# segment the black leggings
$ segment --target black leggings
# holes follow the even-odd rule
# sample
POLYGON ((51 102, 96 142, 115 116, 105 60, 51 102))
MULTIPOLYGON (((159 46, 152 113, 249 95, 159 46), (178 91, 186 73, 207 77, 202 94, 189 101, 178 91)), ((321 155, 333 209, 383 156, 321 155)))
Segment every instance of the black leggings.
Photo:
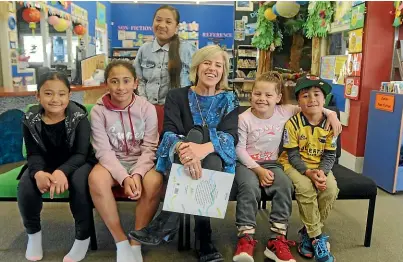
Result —
MULTIPOLYGON (((211 232, 212 234, 210 219, 209 217, 199 216, 194 215, 195 223, 195 227, 194 231, 199 240, 206 241, 211 240, 211 232)), ((186 138, 186 142, 191 142, 199 144, 210 142, 209 133, 208 128, 197 126, 190 130, 186 138)), ((201 164, 202 168, 207 169, 218 171, 223 171, 223 165, 221 157, 216 153, 211 153, 203 159, 201 164)), ((180 163, 176 155, 175 163, 180 163)))
MULTIPOLYGON (((71 211, 75 220, 75 238, 79 240, 84 240, 90 237, 93 204, 89 193, 88 182, 88 177, 93 165, 86 163, 68 177, 69 185, 69 199, 71 211)), ((29 169, 26 169, 21 178, 18 185, 18 204, 23 223, 28 234, 33 234, 41 231, 40 216, 43 204, 42 195, 37 187, 35 179, 31 178, 29 175, 29 169)))

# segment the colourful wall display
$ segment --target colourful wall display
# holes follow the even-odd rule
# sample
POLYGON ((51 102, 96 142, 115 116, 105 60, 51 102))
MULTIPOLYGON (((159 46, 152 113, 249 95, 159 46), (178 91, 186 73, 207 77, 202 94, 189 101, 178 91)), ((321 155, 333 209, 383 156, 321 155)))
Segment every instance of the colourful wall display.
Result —
POLYGON ((335 56, 323 56, 325 57, 321 57, 320 72, 320 77, 324 79, 333 80, 335 77, 335 56))
POLYGON ((361 28, 365 27, 364 26, 364 20, 365 8, 365 4, 359 4, 361 5, 354 6, 351 11, 350 30, 361 28))
POLYGON ((349 47, 348 49, 349 53, 358 53, 362 52, 362 44, 363 34, 363 30, 362 28, 360 29, 353 30, 349 32, 349 47))
POLYGON ((362 53, 356 53, 354 54, 350 54, 348 55, 347 68, 347 75, 350 76, 361 76, 362 57, 362 53))
MULTIPOLYGON (((219 39, 219 44, 224 45, 228 48, 232 48, 234 27, 233 19, 234 13, 234 6, 204 5, 184 5, 178 4, 173 6, 178 9, 180 16, 180 22, 182 25, 186 24, 186 30, 182 30, 182 35, 195 38, 191 40, 194 44, 198 41, 199 48, 211 43, 215 39, 219 39), (214 17, 223 17, 219 24, 214 17), (194 29, 198 27, 198 32, 194 29), (196 33, 199 36, 196 38, 196 33)), ((144 42, 150 40, 153 36, 152 25, 154 13, 161 4, 149 4, 113 3, 111 10, 112 11, 111 18, 114 24, 113 26, 111 44, 112 47, 123 47, 124 40, 136 40, 131 41, 134 47, 139 46, 144 42), (132 38, 136 33, 136 39, 123 39, 123 34, 127 34, 128 31, 132 38)), ((130 41, 124 44, 131 45, 130 41)))
POLYGON ((340 25, 347 24, 350 22, 351 12, 352 2, 350 1, 336 1, 333 22, 336 25, 340 25))
POLYGON ((97 9, 96 7, 97 13, 97 19, 96 21, 97 27, 105 29, 106 27, 106 6, 99 2, 97 2, 97 9))
POLYGON ((345 97, 353 100, 357 100, 359 99, 360 83, 360 77, 347 77, 345 81, 346 82, 345 87, 345 97))

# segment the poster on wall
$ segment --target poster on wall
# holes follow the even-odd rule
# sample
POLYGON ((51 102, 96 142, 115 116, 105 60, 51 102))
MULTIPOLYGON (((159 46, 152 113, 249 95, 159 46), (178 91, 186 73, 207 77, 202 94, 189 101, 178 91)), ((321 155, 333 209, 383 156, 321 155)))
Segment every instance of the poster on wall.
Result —
POLYGON ((346 80, 345 87, 344 92, 345 90, 345 98, 348 98, 354 100, 358 100, 359 96, 360 84, 360 77, 347 77, 346 80))
POLYGON ((344 85, 345 81, 345 78, 347 75, 346 71, 348 56, 344 55, 338 55, 340 56, 336 56, 335 63, 335 79, 333 82, 333 83, 341 85, 344 85))
POLYGON ((98 28, 106 29, 106 10, 105 5, 99 2, 97 2, 97 10, 96 8, 97 15, 96 24, 98 28))
POLYGON ((334 16, 334 20, 333 24, 338 25, 348 24, 350 22, 351 12, 352 2, 350 1, 336 1, 335 8, 334 16))
POLYGON ((125 31, 125 39, 129 40, 133 40, 137 38, 137 32, 133 31, 125 31))
POLYGON ((349 53, 358 53, 362 52, 362 43, 363 29, 361 28, 349 32, 349 45, 348 49, 349 53))
POLYGON ((76 18, 87 21, 88 19, 88 14, 87 10, 84 9, 80 7, 73 3, 71 3, 71 15, 76 18))
POLYGON ((234 40, 237 41, 244 41, 245 39, 245 31, 235 31, 234 40))
POLYGON ((123 40, 122 43, 122 47, 125 48, 133 48, 134 45, 133 40, 123 40))
POLYGON ((354 6, 359 5, 366 2, 364 1, 353 1, 352 4, 354 6))
POLYGON ((350 26, 350 30, 361 28, 365 27, 364 26, 364 18, 365 8, 365 4, 361 4, 352 8, 351 15, 350 26))
POLYGON ((323 79, 333 80, 335 77, 335 56, 323 56, 325 57, 321 57, 320 72, 320 77, 323 79))
POLYGON ((253 11, 253 1, 237 1, 235 2, 236 4, 236 11, 253 11))
POLYGON ((241 31, 245 30, 245 21, 243 20, 235 20, 235 31, 241 31))
POLYGON ((197 21, 193 21, 190 23, 188 23, 184 21, 180 23, 179 24, 179 30, 178 34, 180 38, 189 42, 195 46, 197 48, 198 48, 199 34, 199 23, 195 22, 197 21))
POLYGON ((348 76, 360 76, 361 69, 362 53, 356 53, 354 54, 349 54, 348 57, 347 68, 347 72, 348 76))
POLYGON ((122 30, 118 30, 118 40, 125 40, 126 38, 126 31, 122 30))

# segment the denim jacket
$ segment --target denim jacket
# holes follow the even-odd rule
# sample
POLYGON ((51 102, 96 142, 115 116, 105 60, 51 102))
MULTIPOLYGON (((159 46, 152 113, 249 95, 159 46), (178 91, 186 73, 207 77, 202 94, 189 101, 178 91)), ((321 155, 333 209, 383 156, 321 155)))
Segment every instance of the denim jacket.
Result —
MULTIPOLYGON (((165 99, 169 89, 170 89, 170 80, 168 70, 168 59, 169 43, 161 47, 155 39, 154 41, 143 44, 138 51, 134 64, 139 82, 139 95, 147 98, 148 101, 153 104, 165 104, 165 99)), ((182 67, 180 77, 180 83, 181 87, 191 86, 189 76, 192 56, 196 50, 196 47, 190 43, 185 41, 180 41, 180 56, 182 63, 182 67)))

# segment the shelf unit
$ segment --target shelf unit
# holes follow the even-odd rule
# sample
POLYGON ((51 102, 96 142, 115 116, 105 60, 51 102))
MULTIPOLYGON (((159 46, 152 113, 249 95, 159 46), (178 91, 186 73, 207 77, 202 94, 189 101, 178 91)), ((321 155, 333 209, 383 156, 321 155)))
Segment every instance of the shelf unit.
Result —
POLYGON ((403 192, 403 165, 402 161, 403 139, 403 94, 390 93, 375 91, 371 91, 368 118, 363 167, 363 175, 372 178, 379 187, 390 193, 403 192), (389 101, 387 111, 379 109, 386 99, 389 101))
POLYGON ((258 63, 258 49, 250 45, 239 45, 237 46, 236 55, 236 70, 237 72, 236 77, 242 77, 246 79, 254 79, 256 75, 258 63))
POLYGON ((139 48, 137 47, 129 48, 117 47, 113 47, 112 50, 112 56, 109 58, 114 59, 121 59, 130 60, 134 60, 137 54, 139 48))

